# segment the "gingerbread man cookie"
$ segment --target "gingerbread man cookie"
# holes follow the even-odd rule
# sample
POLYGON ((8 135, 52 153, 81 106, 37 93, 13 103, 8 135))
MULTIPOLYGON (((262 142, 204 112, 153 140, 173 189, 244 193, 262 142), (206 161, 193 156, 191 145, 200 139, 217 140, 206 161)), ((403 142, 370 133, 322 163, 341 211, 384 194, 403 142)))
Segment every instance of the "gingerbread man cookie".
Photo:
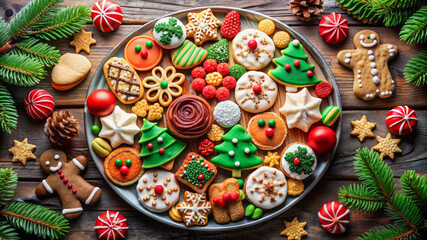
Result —
POLYGON ((355 95, 364 100, 371 100, 378 96, 381 98, 386 98, 391 96, 395 88, 393 80, 389 70, 387 62, 396 56, 398 51, 397 46, 390 44, 384 44, 380 45, 380 39, 377 33, 370 30, 362 30, 355 35, 353 40, 356 50, 343 50, 338 53, 337 58, 340 63, 345 66, 353 69, 354 75, 353 92, 354 90, 355 95))
POLYGON ((224 180, 224 182, 212 184, 209 188, 209 194, 212 207, 212 211, 214 219, 218 223, 227 223, 231 221, 236 221, 244 217, 244 210, 240 196, 239 183, 236 178, 229 178, 224 180))
POLYGON ((47 178, 42 181, 36 188, 35 193, 37 197, 45 197, 51 194, 55 193, 59 196, 63 208, 62 213, 67 219, 73 219, 81 215, 83 209, 80 201, 83 201, 87 205, 95 204, 100 198, 103 192, 97 187, 93 186, 84 180, 80 175, 87 165, 87 160, 85 156, 78 156, 67 163, 67 156, 62 150, 54 149, 49 149, 42 154, 40 158, 40 166, 44 172, 50 174, 47 178))

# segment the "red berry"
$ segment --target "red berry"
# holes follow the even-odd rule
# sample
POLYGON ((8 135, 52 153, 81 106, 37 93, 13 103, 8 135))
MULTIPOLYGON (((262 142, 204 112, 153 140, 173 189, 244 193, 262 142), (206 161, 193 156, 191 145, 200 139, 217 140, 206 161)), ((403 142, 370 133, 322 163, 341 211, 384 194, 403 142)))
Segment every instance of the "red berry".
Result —
POLYGON ((203 66, 207 72, 214 72, 216 70, 217 66, 217 61, 213 59, 207 59, 203 64, 203 66))
POLYGON ((230 39, 234 38, 237 33, 240 32, 241 26, 239 13, 237 11, 233 10, 226 15, 223 22, 221 26, 220 32, 223 37, 229 39, 230 39))
POLYGON ((160 148, 159 151, 160 154, 164 154, 165 150, 164 148, 160 148))
POLYGON ((307 71, 307 76, 312 77, 313 76, 313 72, 310 70, 307 71))
POLYGON ((73 185, 70 183, 68 184, 68 188, 72 188, 73 185))
POLYGON ((201 189, 204 187, 202 186, 204 185, 200 184, 197 186, 201 189))
POLYGON ((222 199, 225 201, 229 201, 227 200, 231 199, 231 194, 229 193, 224 193, 222 197, 222 199))
POLYGON ((265 131, 266 136, 271 137, 274 135, 274 129, 269 127, 269 129, 268 127, 265 131))
POLYGON ((225 207, 225 203, 226 204, 224 200, 225 199, 219 199, 218 205, 221 207, 225 207))
POLYGON ((206 74, 206 72, 204 68, 202 67, 197 67, 193 69, 191 73, 193 78, 195 79, 198 78, 204 78, 206 74))
POLYGON ((248 45, 249 49, 254 50, 257 48, 257 44, 256 40, 252 39, 248 41, 248 45))
POLYGON ((213 197, 212 202, 214 205, 218 205, 219 203, 219 199, 218 198, 214 198, 213 197))
POLYGON ((154 189, 155 194, 157 195, 161 195, 164 191, 164 190, 163 186, 159 185, 156 185, 154 189))
POLYGON ((256 94, 258 94, 262 92, 262 87, 258 84, 257 84, 253 86, 253 92, 256 94))
POLYGON ((198 176, 198 180, 203 180, 204 179, 204 175, 203 174, 199 174, 198 176))
POLYGON ((230 94, 229 89, 228 89, 224 87, 220 87, 216 92, 216 97, 219 101, 223 101, 228 99, 230 96, 230 94))
POLYGON ((230 76, 225 76, 227 77, 223 78, 222 84, 225 88, 230 89, 230 90, 235 88, 236 84, 236 79, 234 77, 230 76))
POLYGON ((60 174, 60 178, 64 178, 64 174, 60 174))
POLYGON ((152 143, 148 143, 147 146, 148 149, 152 149, 153 148, 153 144, 152 143))
POLYGON ((285 64, 284 66, 285 70, 289 71, 290 69, 291 71, 291 65, 289 64, 285 64))
POLYGON ((191 84, 192 88, 196 91, 202 91, 203 89, 206 85, 206 83, 204 79, 200 78, 197 78, 193 80, 191 84))
POLYGON ((129 173, 129 169, 126 165, 122 165, 119 170, 122 175, 127 175, 129 173))
POLYGON ((62 172, 62 170, 60 169, 57 171, 60 175, 62 172))
POLYGON ((318 97, 323 98, 324 98, 330 95, 332 90, 332 89, 331 85, 327 82, 325 81, 321 81, 323 82, 318 83, 315 88, 315 92, 318 97))
POLYGON ((73 194, 77 193, 77 190, 76 189, 72 189, 72 193, 75 193, 73 194))
POLYGON ((236 192, 232 192, 231 195, 231 200, 236 200, 241 196, 236 192))
POLYGON ((146 59, 148 56, 148 51, 144 50, 140 52, 142 58, 146 59))
POLYGON ((294 66, 299 67, 300 65, 300 61, 299 60, 295 60, 294 62, 294 66))
POLYGON ((203 89, 202 92, 202 94, 206 99, 210 99, 216 96, 216 88, 214 86, 210 85, 206 85, 203 89))
POLYGON ((296 158, 293 159, 293 163, 296 165, 299 165, 301 161, 300 160, 300 159, 296 157, 296 158))
POLYGON ((218 72, 223 76, 227 75, 229 74, 230 66, 226 63, 221 63, 217 65, 217 72, 218 72))
POLYGON ((66 178, 62 180, 64 181, 62 182, 67 183, 68 181, 68 179, 66 178))

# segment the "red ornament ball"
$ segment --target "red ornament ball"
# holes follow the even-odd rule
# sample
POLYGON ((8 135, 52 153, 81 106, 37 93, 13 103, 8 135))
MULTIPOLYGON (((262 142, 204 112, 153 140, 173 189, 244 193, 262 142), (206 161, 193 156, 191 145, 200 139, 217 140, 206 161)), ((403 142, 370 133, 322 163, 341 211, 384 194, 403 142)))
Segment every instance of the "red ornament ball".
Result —
POLYGON ((201 189, 204 187, 202 186, 204 185, 200 184, 197 186, 201 189))
POLYGON ((415 111, 407 106, 398 106, 389 111, 386 118, 386 122, 387 126, 392 133, 400 136, 407 135, 413 132, 417 125, 418 120, 415 111))
POLYGON ((320 22, 318 27, 320 35, 327 43, 331 43, 334 44, 338 43, 342 41, 346 38, 348 34, 349 28, 347 21, 347 19, 343 18, 341 14, 337 14, 333 12, 331 14, 325 15, 322 18, 320 22))
POLYGON ((332 86, 326 81, 321 81, 323 82, 318 83, 315 88, 315 92, 318 97, 323 98, 327 97, 331 94, 332 90, 332 86))
POLYGON ((159 151, 160 154, 164 154, 165 153, 165 149, 164 148, 160 148, 159 151))
POLYGON ((156 185, 154 189, 154 191, 156 195, 160 195, 163 194, 164 190, 163 186, 161 185, 156 185))
POLYGON ((291 65, 289 64, 285 64, 284 66, 285 70, 289 71, 290 69, 291 71, 291 65))
POLYGON ((307 71, 307 76, 310 77, 314 76, 313 75, 313 72, 310 70, 307 71))
POLYGON ((206 75, 206 70, 202 67, 197 67, 193 69, 191 73, 193 78, 195 79, 198 78, 204 78, 206 75))
POLYGON ((221 207, 225 207, 226 204, 223 198, 222 198, 218 200, 218 205, 221 207))
POLYGON ((219 205, 219 199, 217 198, 213 198, 212 201, 213 204, 215 205, 219 205))
POLYGON ((227 100, 230 96, 230 94, 229 89, 228 89, 224 87, 221 87, 217 89, 216 94, 216 98, 220 101, 222 101, 227 100))
POLYGON ((232 192, 231 195, 231 200, 236 200, 240 197, 239 193, 235 192, 232 192))
POLYGON ((262 88, 259 84, 255 84, 252 88, 253 92, 256 94, 258 94, 262 92, 262 88))
POLYGON ((113 31, 119 27, 122 22, 123 18, 123 14, 120 6, 116 3, 110 0, 101 0, 94 5, 91 11, 91 17, 96 28, 104 32, 109 32, 113 31))
POLYGON ((221 63, 217 65, 217 72, 218 72, 223 76, 225 76, 229 74, 230 66, 226 63, 221 63))
POLYGON ((216 88, 214 86, 210 85, 206 85, 202 90, 202 94, 206 99, 210 99, 216 96, 216 88))
POLYGON ((51 115, 53 112, 55 105, 54 99, 50 93, 44 90, 40 89, 35 89, 30 92, 26 95, 24 106, 26 110, 28 115, 34 119, 44 119, 51 115))
POLYGON ((248 45, 249 49, 254 50, 257 48, 257 44, 256 40, 252 39, 248 41, 248 45))
POLYGON ((222 196, 222 199, 225 201, 227 201, 231 199, 231 194, 226 192, 226 194, 225 192, 222 196))
POLYGON ((350 210, 343 205, 337 202, 329 202, 323 205, 321 209, 319 210, 318 215, 319 221, 322 227, 327 231, 333 234, 339 234, 345 232, 350 221, 349 222, 350 214, 349 216, 350 210))
POLYGON ((73 194, 77 193, 77 190, 76 189, 72 189, 72 193, 75 193, 73 194))
POLYGON ((265 131, 266 136, 271 137, 274 135, 274 129, 269 127, 269 129, 268 127, 265 131))
POLYGON ((122 175, 127 175, 129 172, 129 167, 125 165, 122 165, 119 170, 122 175))
POLYGON ((217 68, 217 61, 213 59, 207 59, 203 64, 204 69, 208 72, 214 72, 217 68))
POLYGON ((230 90, 235 88, 236 84, 236 79, 234 77, 230 76, 225 76, 227 77, 223 78, 222 84, 225 88, 230 89, 230 90))
POLYGON ((93 91, 88 97, 86 101, 86 105, 90 113, 94 115, 99 117, 103 117, 109 115, 113 112, 116 105, 116 100, 114 96, 110 91, 103 89, 100 89, 93 91))
POLYGON ((328 127, 324 126, 317 126, 310 131, 308 138, 308 143, 309 147, 313 149, 315 152, 320 153, 325 153, 331 151, 332 151, 336 144, 337 139, 336 135, 334 131, 328 127))
POLYGON ((296 165, 299 165, 301 163, 300 159, 296 157, 296 158, 293 159, 293 163, 296 165))
POLYGON ((153 144, 152 143, 148 143, 147 146, 148 149, 152 149, 153 148, 153 144))
POLYGON ((300 61, 298 60, 294 60, 294 65, 295 67, 299 67, 300 65, 300 61))
POLYGON ((204 79, 202 78, 197 78, 193 80, 191 84, 192 88, 196 91, 202 91, 203 89, 206 85, 206 83, 204 79))
POLYGON ((120 240, 125 239, 127 233, 128 227, 127 221, 125 217, 120 213, 116 211, 107 211, 99 215, 95 223, 95 227, 94 228, 98 236, 98 239, 103 240, 120 240))
POLYGON ((146 59, 148 56, 148 51, 146 50, 142 50, 140 53, 141 57, 144 59, 146 59))
POLYGON ((204 179, 204 175, 203 174, 199 174, 198 176, 198 180, 203 180, 204 179))

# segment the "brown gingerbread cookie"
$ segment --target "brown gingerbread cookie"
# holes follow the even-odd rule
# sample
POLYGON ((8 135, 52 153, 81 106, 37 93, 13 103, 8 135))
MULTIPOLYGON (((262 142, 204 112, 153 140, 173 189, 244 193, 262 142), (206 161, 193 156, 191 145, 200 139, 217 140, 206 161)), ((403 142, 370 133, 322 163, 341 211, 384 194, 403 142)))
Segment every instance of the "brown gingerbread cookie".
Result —
POLYGON ((287 135, 287 128, 282 118, 275 113, 271 112, 266 112, 254 116, 250 119, 248 125, 247 130, 248 134, 252 136, 252 141, 259 149, 266 150, 273 150, 281 146, 285 139, 287 135))
POLYGON ((217 223, 227 223, 231 221, 236 221, 244 217, 244 210, 240 196, 239 185, 237 179, 233 178, 229 178, 224 180, 224 182, 212 184, 209 189, 210 200, 212 207, 212 211, 214 218, 217 223))
POLYGON ((50 175, 38 185, 35 191, 36 197, 45 197, 51 194, 55 193, 59 196, 63 208, 62 213, 67 219, 73 219, 81 215, 83 209, 80 201, 83 201, 87 205, 95 204, 100 198, 102 194, 102 190, 90 184, 79 175, 85 168, 87 164, 87 160, 85 156, 78 156, 67 163, 67 156, 62 150, 54 149, 49 149, 42 154, 40 158, 40 166, 44 172, 50 175))
POLYGON ((354 90, 355 95, 364 100, 371 100, 378 96, 381 98, 386 98, 391 96, 394 90, 394 81, 390 73, 387 62, 396 56, 398 52, 397 46, 390 44, 384 44, 380 45, 380 39, 377 33, 370 30, 362 30, 355 35, 353 39, 355 50, 343 50, 338 53, 337 58, 340 63, 345 66, 353 69, 354 75, 353 92, 354 90))

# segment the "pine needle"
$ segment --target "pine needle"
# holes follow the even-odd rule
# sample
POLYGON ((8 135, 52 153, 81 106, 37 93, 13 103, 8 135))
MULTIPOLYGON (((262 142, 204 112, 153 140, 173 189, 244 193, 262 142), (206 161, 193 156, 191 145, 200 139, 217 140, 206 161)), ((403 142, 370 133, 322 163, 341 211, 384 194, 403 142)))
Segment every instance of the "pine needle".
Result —
POLYGON ((415 229, 405 228, 405 227, 392 224, 388 224, 390 225, 375 227, 371 229, 367 232, 356 238, 356 240, 395 240, 399 239, 404 240, 410 240, 421 239, 421 235, 415 229))
POLYGON ((36 59, 44 65, 44 66, 49 67, 56 65, 58 63, 60 56, 60 52, 56 48, 45 43, 41 42, 38 39, 33 38, 29 39, 25 39, 17 44, 16 42, 15 48, 11 49, 11 53, 16 55, 27 56, 31 58, 36 59))
POLYGON ((8 223, 4 221, 0 221, 0 239, 9 240, 16 240, 20 239, 19 236, 19 235, 13 227, 8 223))
POLYGON ((423 6, 408 19, 405 23, 400 32, 400 40, 404 41, 408 44, 419 44, 427 42, 427 6, 423 6))
POLYGON ((388 216, 397 223, 402 224, 408 224, 409 227, 414 228, 421 226, 423 223, 423 217, 420 211, 416 205, 404 194, 400 193, 395 193, 391 200, 387 205, 385 209, 388 216))
POLYGON ((427 181, 425 177, 423 176, 417 176, 415 172, 416 171, 405 171, 403 175, 401 176, 400 180, 402 187, 402 191, 416 204, 418 208, 426 214, 427 212, 427 181))
POLYGON ((4 22, 1 16, 0 19, 0 48, 7 42, 10 40, 10 35, 8 33, 7 27, 7 23, 4 22))
POLYGON ((406 79, 407 83, 411 83, 412 84, 416 87, 425 86, 427 85, 427 50, 424 50, 414 57, 409 60, 404 69, 404 76, 406 79))
POLYGON ((365 211, 375 211, 383 207, 386 202, 386 199, 378 193, 374 193, 370 191, 363 185, 354 184, 347 187, 340 187, 339 193, 340 203, 345 205, 352 210, 365 211))
POLYGON ((352 15, 355 18, 365 23, 372 22, 376 23, 381 19, 373 9, 373 3, 372 5, 373 0, 337 0, 337 1, 341 8, 342 8, 347 11, 347 13, 352 15))
POLYGON ((43 65, 38 61, 31 58, 27 56, 21 56, 8 53, 10 54, 4 54, 0 56, 0 78, 5 82, 19 86, 33 86, 40 82, 41 79, 43 79, 46 72, 43 68, 43 65))
POLYGON ((2 207, 7 204, 11 201, 13 196, 14 196, 15 190, 17 185, 16 184, 18 178, 15 172, 10 168, 0 168, 0 207, 2 207))
MULTIPOLYGON (((15 106, 12 97, 6 87, 4 86, 0 83, 0 130, 3 132, 11 133, 12 129, 15 129, 17 124, 18 118, 18 114, 15 106)), ((0 184, 0 206, 4 205, 4 201, 5 201, 9 198, 7 198, 8 194, 4 195, 6 200, 4 200, 3 199, 3 195, 1 192, 1 185, 3 182, 3 180, 0 184)), ((5 188, 7 192, 7 190, 9 188, 5 188)), ((0 176, 0 180, 1 182, 1 178, 0 176)))

